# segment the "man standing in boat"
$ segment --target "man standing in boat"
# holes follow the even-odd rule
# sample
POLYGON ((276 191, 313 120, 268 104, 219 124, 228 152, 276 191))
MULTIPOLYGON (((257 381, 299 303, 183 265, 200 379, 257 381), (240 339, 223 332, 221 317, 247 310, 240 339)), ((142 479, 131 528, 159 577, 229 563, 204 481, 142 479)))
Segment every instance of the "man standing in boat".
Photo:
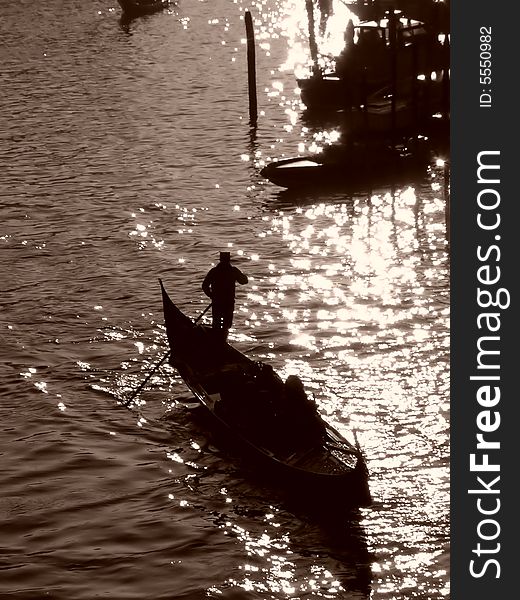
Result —
POLYGON ((222 332, 225 341, 228 331, 232 324, 233 319, 235 296, 235 283, 244 284, 248 283, 248 277, 236 267, 231 264, 230 252, 220 252, 220 261, 217 266, 210 270, 203 281, 202 288, 204 292, 212 301, 212 328, 222 332))

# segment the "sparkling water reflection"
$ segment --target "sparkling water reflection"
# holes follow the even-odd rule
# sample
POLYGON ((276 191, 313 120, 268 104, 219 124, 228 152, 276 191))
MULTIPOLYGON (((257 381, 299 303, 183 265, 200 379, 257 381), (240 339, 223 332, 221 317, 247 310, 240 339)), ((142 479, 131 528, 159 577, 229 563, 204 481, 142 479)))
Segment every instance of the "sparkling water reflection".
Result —
MULTIPOLYGON (((2 310, 0 437, 4 475, 0 503, 4 517, 1 593, 32 597, 191 598, 443 598, 449 592, 449 428, 448 377, 449 261, 445 222, 445 172, 434 162, 424 178, 403 186, 354 194, 331 191, 284 192, 259 178, 257 169, 265 160, 321 148, 338 140, 341 126, 304 123, 293 72, 309 66, 308 21, 304 3, 264 1, 252 7, 257 39, 259 126, 254 136, 248 127, 243 2, 191 3, 120 26, 117 2, 30 4, 24 0, 5 7, 2 23, 3 97, 0 103, 3 169, 0 173, 2 310), (200 281, 225 246, 251 282, 239 290, 231 341, 253 358, 269 360, 282 376, 298 372, 329 421, 345 434, 354 428, 368 459, 374 505, 354 515, 328 515, 327 506, 315 515, 241 469, 217 448, 191 411, 184 385, 169 366, 156 371, 129 411, 121 407, 167 352, 157 277, 165 279, 175 301, 194 318, 206 308, 200 281)), ((322 20, 316 8, 317 43, 331 54, 347 17, 343 4, 335 2, 333 14, 322 20)))

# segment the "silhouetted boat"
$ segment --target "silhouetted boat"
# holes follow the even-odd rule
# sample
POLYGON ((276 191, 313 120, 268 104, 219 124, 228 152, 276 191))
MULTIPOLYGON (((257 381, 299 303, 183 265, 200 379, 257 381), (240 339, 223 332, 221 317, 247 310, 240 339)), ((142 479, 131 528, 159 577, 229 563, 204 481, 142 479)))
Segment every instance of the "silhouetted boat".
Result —
POLYGON ((123 15, 128 18, 132 18, 143 15, 152 14, 160 11, 167 7, 171 2, 168 0, 118 0, 119 3, 123 11, 123 15))
POLYGON ((415 135, 419 133, 425 134, 428 130, 435 115, 439 118, 448 118, 449 110, 449 97, 440 72, 435 80, 417 79, 409 79, 402 81, 396 89, 392 85, 386 86, 369 95, 365 105, 350 110, 345 116, 351 132, 369 134, 386 134, 387 137, 398 132, 402 135, 415 135))
POLYGON ((383 18, 388 11, 393 9, 401 11, 409 17, 415 19, 428 23, 429 26, 440 32, 447 33, 450 29, 450 9, 449 0, 351 0, 347 0, 344 4, 355 14, 362 20, 377 20, 383 18))
POLYGON ((360 191, 380 185, 403 183, 424 174, 430 161, 430 153, 427 147, 421 145, 415 151, 405 146, 395 147, 379 144, 375 145, 363 143, 345 147, 329 148, 321 154, 305 157, 294 157, 271 162, 260 171, 261 175, 276 185, 287 188, 308 187, 339 187, 355 191, 360 191))
POLYGON ((161 282, 164 315, 167 335, 171 351, 170 364, 176 369, 203 409, 211 425, 211 429, 238 453, 240 458, 255 469, 256 473, 265 475, 278 485, 289 486, 292 492, 299 491, 309 497, 350 506, 365 506, 371 502, 368 484, 368 472, 363 454, 358 445, 348 441, 319 415, 313 402, 294 394, 295 389, 281 379, 268 364, 250 359, 226 342, 211 328, 194 322, 177 308, 169 297, 161 282))
POLYGON ((393 79, 398 82, 404 79, 442 69, 442 47, 422 22, 397 16, 395 30, 390 25, 391 20, 387 18, 377 21, 362 22, 351 28, 352 39, 347 44, 344 51, 336 58, 336 67, 334 71, 316 71, 310 77, 297 79, 302 101, 310 111, 325 111, 338 110, 365 103, 368 95, 385 86, 391 84, 393 79), (395 31, 395 44, 390 43, 391 35, 395 31))

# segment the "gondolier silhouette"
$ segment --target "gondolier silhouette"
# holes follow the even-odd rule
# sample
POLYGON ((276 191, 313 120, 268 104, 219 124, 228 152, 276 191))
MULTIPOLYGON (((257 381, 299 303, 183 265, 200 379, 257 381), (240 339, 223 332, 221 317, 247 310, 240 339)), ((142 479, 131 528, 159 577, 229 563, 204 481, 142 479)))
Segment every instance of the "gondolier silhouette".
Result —
POLYGON ((202 288, 204 292, 212 301, 212 328, 221 332, 225 341, 228 331, 232 324, 233 319, 235 296, 235 283, 244 284, 248 283, 248 277, 236 267, 231 264, 230 252, 220 252, 220 261, 217 266, 211 269, 206 276, 202 284, 202 288))

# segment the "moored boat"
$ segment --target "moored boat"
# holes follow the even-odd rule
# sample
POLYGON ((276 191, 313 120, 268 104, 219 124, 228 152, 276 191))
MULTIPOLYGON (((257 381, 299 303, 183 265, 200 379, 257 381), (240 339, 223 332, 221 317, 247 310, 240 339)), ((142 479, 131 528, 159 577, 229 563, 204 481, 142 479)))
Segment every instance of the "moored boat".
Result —
POLYGON ((170 4, 170 0, 118 0, 123 12, 123 15, 129 18, 150 14, 161 11, 170 4))
POLYGON ((435 115, 447 119, 449 112, 449 98, 442 73, 435 79, 410 79, 402 81, 397 89, 392 86, 386 86, 368 96, 365 105, 350 110, 345 119, 352 133, 377 134, 391 135, 397 133, 410 135, 419 133, 426 134, 430 132, 435 115))
POLYGON ((250 359, 225 341, 212 329, 204 325, 196 324, 173 303, 161 282, 164 315, 167 335, 171 351, 170 361, 205 412, 214 431, 232 445, 246 463, 278 484, 298 493, 347 506, 366 506, 371 502, 365 458, 358 444, 350 442, 320 416, 313 401, 307 398, 297 378, 289 377, 285 383, 268 364, 250 359))
POLYGON ((339 110, 362 104, 366 101, 368 95, 383 87, 391 84, 393 79, 398 82, 443 68, 442 45, 422 22, 395 16, 395 20, 387 18, 376 21, 367 21, 351 27, 344 51, 335 58, 335 69, 323 72, 317 71, 307 78, 296 78, 302 101, 309 111, 324 111, 339 110))
POLYGON ((424 175, 430 160, 429 149, 422 145, 416 149, 406 146, 392 147, 386 144, 366 144, 360 143, 348 147, 329 148, 328 152, 306 157, 294 157, 271 162, 261 169, 260 174, 276 185, 287 188, 336 187, 357 191, 372 189, 376 186, 402 183, 424 175))

